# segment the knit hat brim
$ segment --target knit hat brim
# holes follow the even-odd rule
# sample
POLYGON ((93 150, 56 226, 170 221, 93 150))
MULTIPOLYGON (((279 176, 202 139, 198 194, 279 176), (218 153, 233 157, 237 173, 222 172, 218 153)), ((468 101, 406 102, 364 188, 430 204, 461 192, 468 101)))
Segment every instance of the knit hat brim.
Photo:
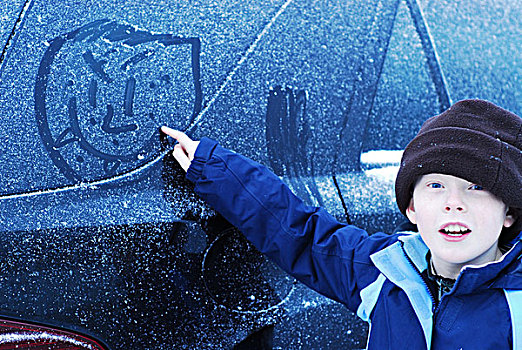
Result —
POLYGON ((517 149, 485 134, 466 129, 449 127, 442 129, 433 129, 417 137, 409 144, 402 161, 395 188, 396 192, 397 203, 401 212, 405 213, 409 203, 415 182, 420 176, 432 173, 438 173, 452 175, 482 186, 487 190, 499 196, 509 206, 522 207, 522 198, 516 195, 516 191, 510 192, 510 186, 499 186, 499 183, 520 183, 521 174, 515 166, 505 166, 504 162, 511 159, 503 160, 502 153, 511 153, 516 157, 517 149), (485 156, 481 150, 487 149, 491 151, 485 156), (476 148, 477 143, 481 145, 480 149, 476 148))

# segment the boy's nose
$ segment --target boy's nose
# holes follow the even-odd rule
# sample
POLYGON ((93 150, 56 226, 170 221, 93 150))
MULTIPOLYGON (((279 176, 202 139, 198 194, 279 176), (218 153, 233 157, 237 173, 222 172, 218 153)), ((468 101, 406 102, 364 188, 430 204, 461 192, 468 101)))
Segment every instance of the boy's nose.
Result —
POLYGON ((456 193, 450 193, 448 196, 446 201, 444 210, 447 212, 457 211, 458 212, 464 212, 466 207, 465 206, 460 195, 456 193))
POLYGON ((445 207, 445 211, 450 212, 454 210, 460 212, 464 211, 464 208, 461 206, 455 206, 453 209, 453 207, 448 205, 448 206, 445 207))

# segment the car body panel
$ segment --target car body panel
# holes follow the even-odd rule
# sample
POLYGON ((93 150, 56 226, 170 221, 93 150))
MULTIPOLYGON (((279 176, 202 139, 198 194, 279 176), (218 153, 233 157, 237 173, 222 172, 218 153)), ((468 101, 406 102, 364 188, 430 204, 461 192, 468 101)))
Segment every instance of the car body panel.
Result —
POLYGON ((513 0, 496 2, 404 0, 340 1, 283 0, 254 2, 214 1, 33 1, 9 3, 1 23, 4 52, 0 73, 0 285, 0 315, 53 326, 92 336, 112 348, 248 348, 252 343, 269 348, 364 348, 367 326, 351 312, 294 281, 260 255, 234 229, 196 196, 170 153, 174 143, 158 133, 162 123, 185 131, 195 138, 212 137, 223 145, 267 165, 309 204, 324 206, 338 219, 375 231, 392 232, 404 219, 395 205, 393 182, 402 150, 428 116, 437 114, 459 99, 471 97, 487 98, 520 115, 521 36, 520 9, 513 0))

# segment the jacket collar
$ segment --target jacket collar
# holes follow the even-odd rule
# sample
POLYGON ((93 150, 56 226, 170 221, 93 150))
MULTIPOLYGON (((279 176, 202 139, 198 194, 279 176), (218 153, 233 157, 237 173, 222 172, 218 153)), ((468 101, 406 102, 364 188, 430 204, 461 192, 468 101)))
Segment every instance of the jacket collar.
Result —
MULTIPOLYGON (((482 286, 487 287, 506 289, 522 289, 522 232, 511 242, 512 246, 508 252, 499 260, 482 266, 464 268, 457 280, 461 280, 456 294, 465 294, 473 291, 482 286)), ((424 271, 427 267, 426 256, 428 249, 418 232, 400 232, 401 236, 397 239, 402 242, 404 250, 419 271, 424 271)))
MULTIPOLYGON (((431 336, 433 327, 432 316, 432 301, 431 297, 427 291, 427 287, 424 282, 420 274, 411 265, 410 261, 416 260, 413 264, 417 266, 419 258, 424 250, 426 254, 428 250, 418 233, 399 237, 400 241, 393 244, 371 255, 370 258, 374 264, 386 278, 403 290, 406 294, 421 325, 426 341, 427 349, 431 349, 431 336), (408 253, 403 247, 408 246, 408 253), (406 255, 411 258, 408 259, 406 255)), ((424 259, 424 266, 427 265, 424 259)))
POLYGON ((401 236, 397 239, 402 242, 403 248, 405 252, 409 257, 420 272, 421 272, 427 268, 426 255, 429 249, 428 248, 422 239, 420 233, 416 232, 400 232, 401 236))
POLYGON ((522 290, 522 232, 520 232, 517 238, 511 242, 512 246, 510 250, 504 255, 503 260, 502 267, 505 268, 504 274, 497 280, 492 283, 491 286, 493 288, 512 289, 522 290))

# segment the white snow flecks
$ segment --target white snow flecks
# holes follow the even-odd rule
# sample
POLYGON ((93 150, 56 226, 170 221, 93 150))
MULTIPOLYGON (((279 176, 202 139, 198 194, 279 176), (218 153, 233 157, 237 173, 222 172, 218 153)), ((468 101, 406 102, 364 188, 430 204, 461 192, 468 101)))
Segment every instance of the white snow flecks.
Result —
POLYGON ((81 346, 82 348, 95 350, 92 346, 86 343, 64 335, 56 335, 45 332, 41 332, 36 334, 22 333, 6 333, 0 335, 0 344, 3 344, 13 342, 38 341, 58 341, 63 342, 74 345, 81 346))

